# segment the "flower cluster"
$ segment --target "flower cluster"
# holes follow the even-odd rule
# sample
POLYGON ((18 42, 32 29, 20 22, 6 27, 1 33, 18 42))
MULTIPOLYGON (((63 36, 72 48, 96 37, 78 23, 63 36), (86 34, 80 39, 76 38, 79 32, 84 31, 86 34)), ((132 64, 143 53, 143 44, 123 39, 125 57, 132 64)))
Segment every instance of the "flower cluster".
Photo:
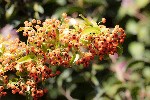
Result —
MULTIPOLYGON (((114 29, 110 29, 103 25, 99 25, 94 21, 88 19, 81 15, 80 15, 83 19, 82 21, 68 17, 66 13, 63 13, 60 20, 54 18, 50 19, 46 19, 43 23, 42 21, 33 19, 31 22, 27 21, 24 22, 25 26, 18 29, 18 31, 23 31, 23 35, 28 37, 26 44, 18 39, 14 41, 8 40, 10 41, 4 40, 2 37, 0 40, 0 82, 1 80, 0 87, 0 96, 6 95, 5 89, 11 89, 13 94, 18 93, 23 95, 27 94, 31 94, 35 99, 42 96, 47 90, 38 87, 38 83, 55 76, 61 73, 56 67, 71 67, 74 65, 82 65, 86 68, 92 60, 93 60, 95 56, 99 56, 100 60, 104 59, 104 57, 110 55, 108 54, 114 55, 112 54, 117 53, 121 45, 124 41, 125 35, 124 30, 117 25, 116 25, 114 29)), ((102 23, 106 22, 106 18, 102 18, 102 23)))

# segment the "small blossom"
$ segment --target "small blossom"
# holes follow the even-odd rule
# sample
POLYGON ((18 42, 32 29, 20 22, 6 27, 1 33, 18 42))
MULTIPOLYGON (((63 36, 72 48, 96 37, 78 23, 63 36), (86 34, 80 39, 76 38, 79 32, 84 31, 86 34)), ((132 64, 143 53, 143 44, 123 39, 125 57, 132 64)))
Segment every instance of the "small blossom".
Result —
MULTIPOLYGON (((84 67, 88 67, 90 63, 94 58, 95 56, 99 56, 99 60, 103 60, 105 56, 113 55, 117 53, 119 46, 124 42, 125 34, 123 29, 116 25, 113 31, 111 33, 110 29, 103 25, 97 25, 95 21, 90 22, 87 18, 81 17, 84 19, 81 23, 74 19, 68 17, 66 13, 63 13, 61 21, 55 18, 47 19, 43 22, 41 20, 37 20, 33 19, 31 22, 27 21, 24 22, 25 26, 18 29, 18 31, 23 31, 23 35, 28 37, 27 44, 21 41, 17 38, 12 41, 8 39, 10 38, 5 39, 0 36, 0 52, 1 56, 0 61, 0 77, 4 77, 0 80, 4 82, 0 87, 0 95, 7 95, 3 90, 8 88, 11 89, 13 94, 18 93, 24 95, 27 91, 31 91, 31 96, 36 99, 44 95, 46 89, 40 89, 37 87, 38 83, 47 79, 52 78, 62 73, 59 70, 55 71, 52 67, 60 66, 65 68, 72 67, 75 65, 83 65, 84 67), (14 77, 15 82, 11 82, 11 79, 8 78, 8 73, 6 73, 11 71, 14 77), (72 24, 69 23, 73 20, 72 24)), ((102 22, 105 23, 106 22, 105 18, 102 18, 102 22)))

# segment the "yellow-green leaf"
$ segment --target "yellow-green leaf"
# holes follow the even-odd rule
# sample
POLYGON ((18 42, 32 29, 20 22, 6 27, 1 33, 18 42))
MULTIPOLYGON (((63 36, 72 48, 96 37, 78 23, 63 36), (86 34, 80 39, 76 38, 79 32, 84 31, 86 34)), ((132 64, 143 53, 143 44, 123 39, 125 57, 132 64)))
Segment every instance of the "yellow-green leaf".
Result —
POLYGON ((89 35, 92 34, 90 35, 95 34, 100 34, 100 29, 96 27, 89 27, 84 30, 83 31, 81 34, 82 35, 89 35))
POLYGON ((5 47, 3 44, 0 44, 0 53, 4 53, 5 47))
POLYGON ((25 30, 32 30, 34 28, 30 27, 20 27, 17 31, 17 32, 25 30))
POLYGON ((32 60, 32 58, 28 55, 26 56, 25 56, 19 59, 18 62, 19 63, 24 63, 32 60))

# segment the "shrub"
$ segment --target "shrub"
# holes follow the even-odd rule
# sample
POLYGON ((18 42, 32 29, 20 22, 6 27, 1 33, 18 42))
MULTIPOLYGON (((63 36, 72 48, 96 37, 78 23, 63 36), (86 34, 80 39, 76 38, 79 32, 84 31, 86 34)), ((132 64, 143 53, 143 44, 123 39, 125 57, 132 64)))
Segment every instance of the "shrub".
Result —
MULTIPOLYGON (((47 90, 38 86, 38 82, 44 82, 46 79, 55 77, 62 72, 56 68, 60 67, 64 67, 66 68, 81 65, 84 67, 88 67, 89 63, 93 60, 95 56, 98 56, 100 60, 102 60, 115 53, 120 53, 121 49, 121 45, 124 41, 125 35, 124 30, 117 25, 112 29, 106 28, 106 26, 99 23, 97 24, 94 20, 90 20, 81 15, 80 15, 84 20, 80 20, 68 17, 66 13, 63 13, 60 20, 54 18, 50 19, 46 19, 43 23, 42 21, 33 19, 30 23, 29 21, 24 21, 25 27, 19 27, 18 32, 23 30, 23 35, 28 37, 26 44, 18 39, 14 40, 16 41, 9 40, 10 37, 5 38, 1 37, 0 40, 0 82, 1 80, 0 89, 0 96, 6 95, 5 89, 11 89, 13 94, 18 93, 22 95, 31 96, 36 99, 42 96, 47 90)), ((103 18, 102 19, 101 23, 105 23, 107 19, 103 18)))

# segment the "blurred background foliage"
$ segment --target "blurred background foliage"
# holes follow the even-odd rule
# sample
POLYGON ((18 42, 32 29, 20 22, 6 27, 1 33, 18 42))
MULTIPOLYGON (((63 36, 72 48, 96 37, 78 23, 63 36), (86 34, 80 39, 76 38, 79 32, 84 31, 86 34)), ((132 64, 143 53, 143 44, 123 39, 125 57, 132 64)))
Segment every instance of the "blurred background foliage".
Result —
MULTIPOLYGON (((123 45, 124 50, 122 55, 117 58, 117 54, 110 56, 110 60, 99 61, 96 59, 92 62, 88 68, 83 69, 79 66, 75 66, 69 69, 62 69, 62 74, 57 77, 48 79, 44 85, 48 89, 48 93, 40 99, 47 100, 66 100, 66 99, 70 100, 74 99, 79 100, 149 100, 150 98, 150 1, 148 0, 0 0, 0 33, 5 36, 5 35, 11 33, 13 37, 19 35, 19 37, 22 41, 26 41, 26 38, 23 37, 21 33, 17 35, 16 30, 23 25, 24 20, 30 20, 34 18, 44 20, 48 18, 54 17, 59 18, 62 13, 65 12, 70 16, 74 17, 78 17, 78 14, 82 14, 85 16, 94 18, 98 23, 103 16, 107 19, 106 26, 112 28, 117 24, 118 24, 125 29, 127 36, 125 41, 123 45)), ((5 100, 10 100, 10 98, 15 100, 19 96, 10 94, 5 97, 1 98, 5 100)))

